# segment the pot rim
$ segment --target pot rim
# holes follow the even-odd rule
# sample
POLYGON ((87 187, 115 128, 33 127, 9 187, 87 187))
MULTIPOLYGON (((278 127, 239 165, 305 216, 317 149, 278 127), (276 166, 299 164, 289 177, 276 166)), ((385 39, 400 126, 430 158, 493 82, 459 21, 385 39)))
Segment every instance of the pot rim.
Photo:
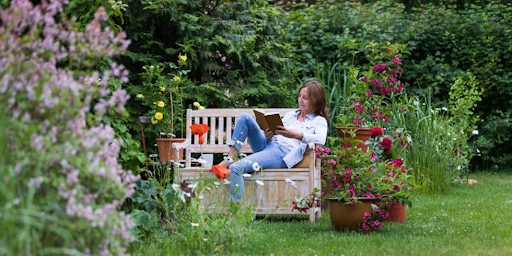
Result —
MULTIPOLYGON (((380 200, 378 198, 362 197, 356 197, 355 199, 359 201, 376 201, 380 200)), ((327 201, 335 201, 347 203, 346 202, 345 200, 339 200, 338 198, 334 198, 330 197, 332 198, 326 198, 327 201)))

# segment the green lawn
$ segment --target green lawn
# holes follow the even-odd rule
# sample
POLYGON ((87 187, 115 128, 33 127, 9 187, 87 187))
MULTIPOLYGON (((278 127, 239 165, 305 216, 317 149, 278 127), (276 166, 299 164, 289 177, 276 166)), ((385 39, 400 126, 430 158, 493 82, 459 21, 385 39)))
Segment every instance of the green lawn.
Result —
MULTIPOLYGON (((512 174, 501 174, 481 173, 469 177, 478 180, 478 184, 472 186, 464 185, 456 185, 448 194, 418 196, 413 202, 413 207, 407 210, 407 220, 405 224, 387 224, 377 232, 369 234, 354 232, 336 232, 331 228, 328 214, 323 215, 321 221, 313 224, 301 219, 263 219, 254 221, 252 239, 239 251, 231 253, 235 255, 399 255, 512 255, 512 174)), ((180 251, 172 242, 172 238, 168 237, 134 247, 133 255, 177 255, 180 251)))

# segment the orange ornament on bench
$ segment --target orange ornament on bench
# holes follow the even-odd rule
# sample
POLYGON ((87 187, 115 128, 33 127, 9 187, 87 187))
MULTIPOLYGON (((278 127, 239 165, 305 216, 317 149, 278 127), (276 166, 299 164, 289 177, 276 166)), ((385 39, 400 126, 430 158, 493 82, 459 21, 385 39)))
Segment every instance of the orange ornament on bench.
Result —
POLYGON ((213 173, 220 179, 225 179, 230 172, 230 171, 226 166, 219 164, 217 165, 212 166, 211 171, 213 173))
POLYGON ((204 124, 192 124, 190 127, 192 134, 197 135, 199 136, 198 143, 200 144, 204 144, 205 140, 205 136, 204 136, 209 129, 208 125, 204 124))

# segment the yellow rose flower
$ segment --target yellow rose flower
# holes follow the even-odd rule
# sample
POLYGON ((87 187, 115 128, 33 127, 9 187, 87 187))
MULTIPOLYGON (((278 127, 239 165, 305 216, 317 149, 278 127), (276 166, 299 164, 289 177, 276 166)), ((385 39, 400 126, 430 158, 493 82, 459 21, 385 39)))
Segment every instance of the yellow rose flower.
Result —
POLYGON ((173 79, 175 81, 179 81, 182 79, 178 76, 174 76, 173 79))
POLYGON ((195 102, 194 101, 193 106, 199 108, 201 106, 199 102, 195 102))
POLYGON ((199 105, 198 110, 204 110, 206 108, 202 106, 200 106, 199 105))
POLYGON ((163 108, 165 105, 166 104, 162 101, 158 101, 157 104, 158 107, 163 108))
POLYGON ((154 118, 158 120, 162 120, 163 118, 163 114, 160 112, 156 112, 154 118))
POLYGON ((187 58, 186 54, 184 55, 179 54, 179 60, 183 62, 184 62, 188 59, 187 58))
POLYGON ((161 88, 159 88, 161 92, 165 92, 166 90, 166 88, 162 86, 159 87, 161 88))
POLYGON ((158 122, 158 120, 157 120, 152 117, 151 120, 152 125, 153 124, 157 124, 158 122))

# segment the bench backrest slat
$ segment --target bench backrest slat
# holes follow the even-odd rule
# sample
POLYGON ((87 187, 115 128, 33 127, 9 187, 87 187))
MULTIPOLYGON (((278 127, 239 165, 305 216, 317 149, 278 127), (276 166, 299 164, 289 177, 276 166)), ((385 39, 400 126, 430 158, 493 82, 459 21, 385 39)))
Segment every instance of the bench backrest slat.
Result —
MULTIPOLYGON (((253 109, 248 108, 246 109, 214 109, 194 110, 188 109, 186 119, 187 128, 186 137, 186 143, 189 145, 186 149, 186 158, 189 159, 191 153, 201 152, 206 153, 222 153, 226 151, 225 145, 230 142, 235 122, 242 113, 247 113, 254 117, 253 109), (192 135, 188 127, 192 124, 206 124, 209 126, 209 130, 205 138, 205 142, 203 145, 199 145, 197 136, 192 135)), ((275 108, 273 109, 261 109, 266 112, 277 112, 281 114, 281 116, 290 111, 295 110, 290 108, 275 108)), ((243 151, 250 152, 250 148, 246 146, 243 151)))

